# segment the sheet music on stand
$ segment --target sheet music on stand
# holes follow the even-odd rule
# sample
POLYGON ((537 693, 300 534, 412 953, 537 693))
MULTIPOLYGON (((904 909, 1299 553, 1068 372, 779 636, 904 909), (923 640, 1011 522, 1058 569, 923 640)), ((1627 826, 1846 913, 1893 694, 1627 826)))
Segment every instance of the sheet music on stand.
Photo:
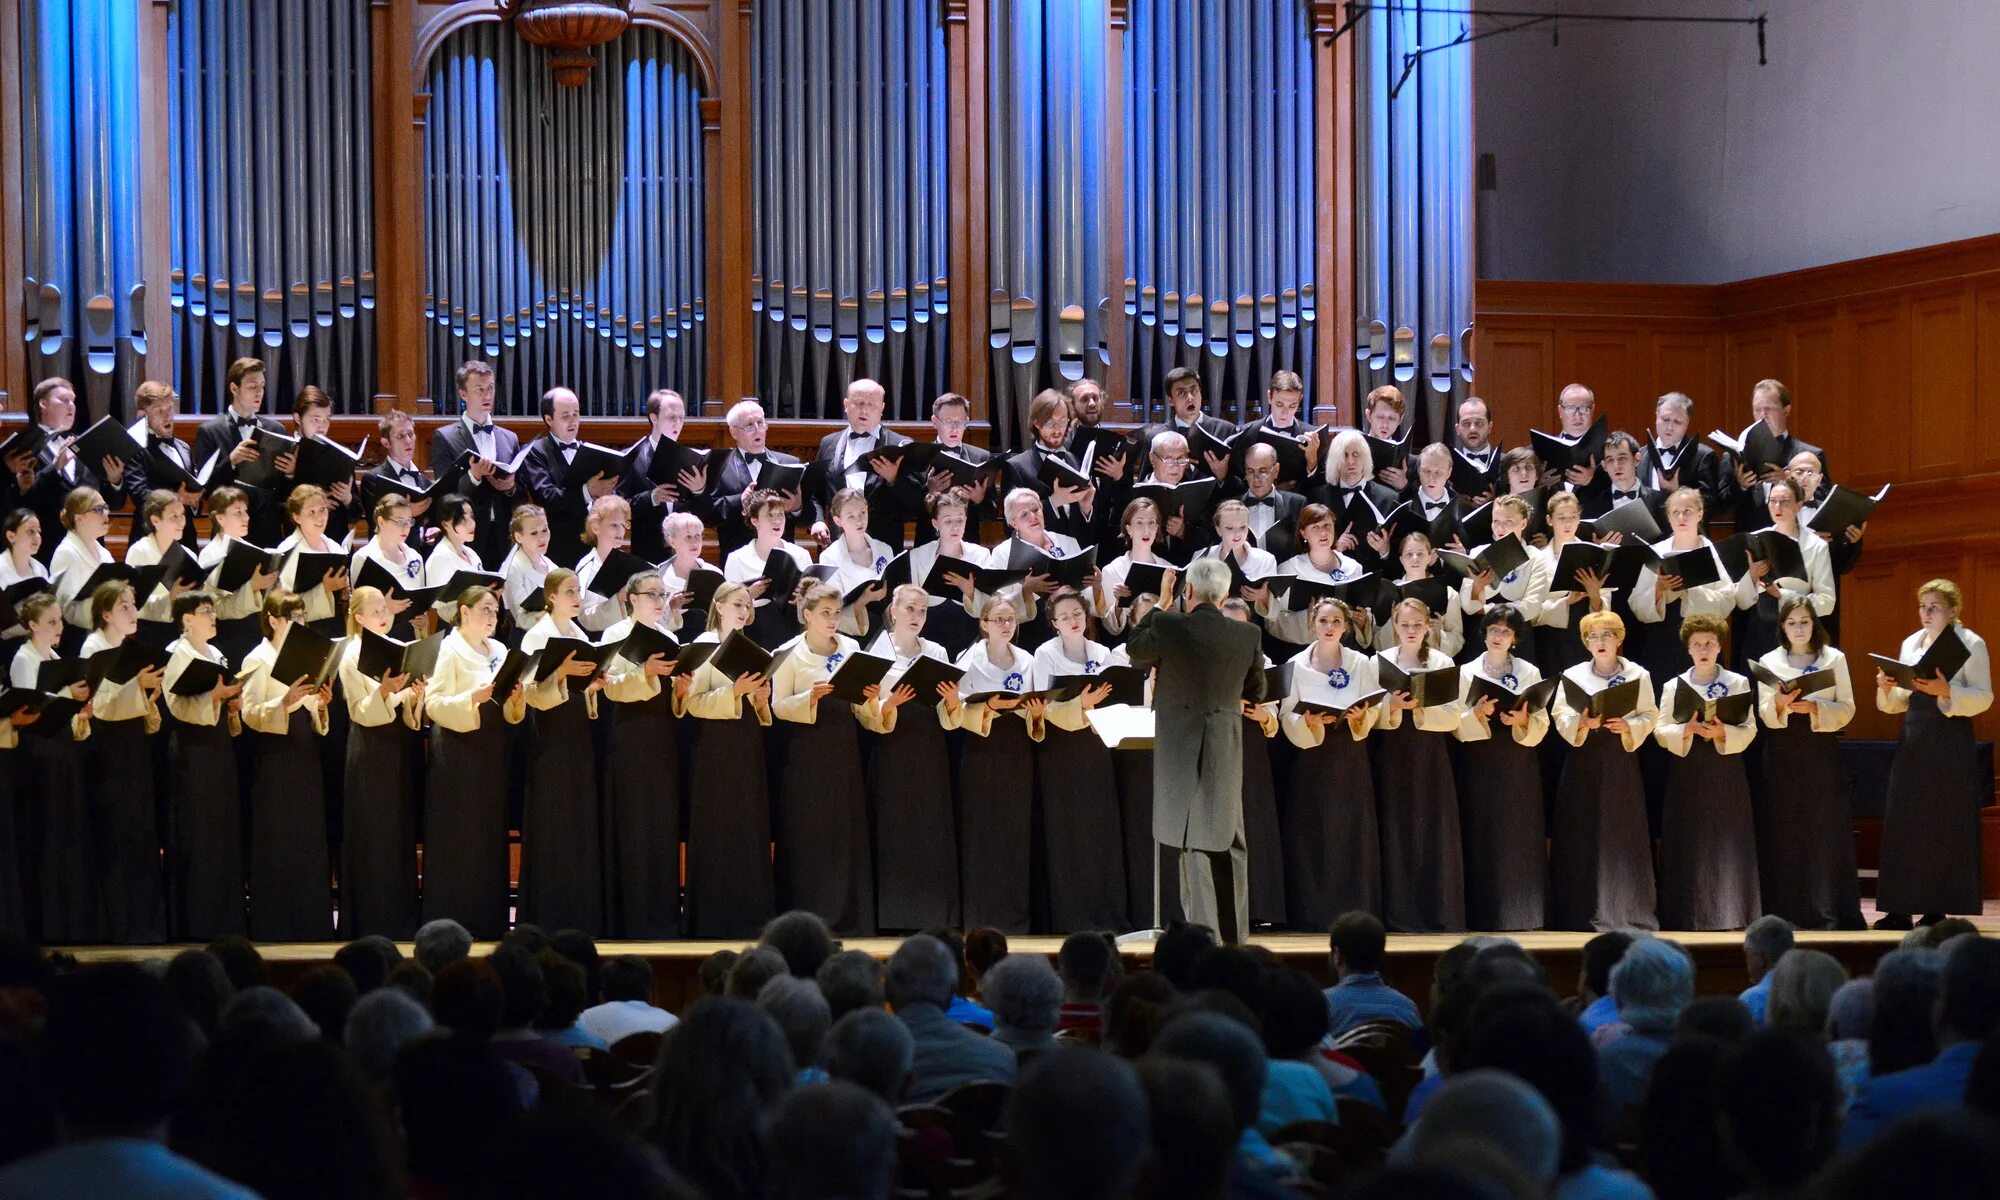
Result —
MULTIPOLYGON (((1086 716, 1093 730, 1108 748, 1115 751, 1124 750, 1149 752, 1154 748, 1155 714, 1151 708, 1128 705, 1111 705, 1088 710, 1086 716)), ((1120 946, 1156 942, 1162 934, 1160 915, 1160 847, 1155 843, 1152 859, 1152 882, 1153 905, 1151 927, 1126 933, 1115 939, 1120 946)))

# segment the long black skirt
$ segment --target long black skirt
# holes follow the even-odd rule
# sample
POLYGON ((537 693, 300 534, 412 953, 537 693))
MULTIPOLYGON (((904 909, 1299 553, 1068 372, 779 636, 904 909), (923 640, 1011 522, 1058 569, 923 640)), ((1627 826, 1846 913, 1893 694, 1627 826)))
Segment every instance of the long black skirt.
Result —
POLYGON ((776 912, 771 852, 771 816, 765 750, 765 731, 746 701, 738 717, 731 720, 696 719, 686 800, 688 810, 686 923, 689 936, 700 938, 753 938, 776 912))
POLYGON ((304 705, 291 713, 285 735, 253 733, 253 775, 250 796, 250 936, 261 941, 304 941, 332 939, 334 932, 331 874, 318 734, 313 730, 311 712, 304 705))
MULTIPOLYGON (((92 829, 91 808, 87 800, 82 768, 84 745, 73 741, 66 721, 63 728, 44 732, 38 724, 24 732, 18 753, 26 758, 21 776, 34 829, 31 844, 38 846, 40 929, 45 944, 96 943, 105 939, 105 922, 100 895, 99 851, 92 829)), ((96 738, 94 722, 91 743, 96 738)))
POLYGON ((1978 774, 1973 723, 1969 718, 1947 716, 1938 709, 1936 697, 1913 692, 1890 774, 1881 847, 1878 906, 1885 914, 1977 914, 1981 911, 1980 814, 1983 789, 1978 774))
POLYGON ((417 873, 417 789, 414 775, 416 735, 399 717, 379 727, 349 723, 346 747, 340 869, 341 933, 347 939, 373 933, 404 940, 416 931, 418 912, 417 873))
POLYGON ((521 835, 519 919, 553 931, 566 929, 595 930, 603 928, 602 833, 593 729, 580 686, 572 688, 568 700, 553 709, 530 709, 525 805, 521 835))
POLYGON ((1184 920, 1178 889, 1178 851, 1158 844, 1153 837, 1154 751, 1150 748, 1114 751, 1114 773, 1117 779, 1124 834, 1127 904, 1131 929, 1162 928, 1176 920, 1184 920))
POLYGON ((665 686, 650 700, 611 704, 604 774, 604 858, 607 877, 608 929, 613 937, 667 939, 681 937, 680 905, 682 796, 678 722, 673 714, 671 689, 665 686))
POLYGON ((1550 928, 1575 931, 1657 928, 1655 887, 1643 784, 1636 756, 1625 751, 1619 734, 1601 729, 1591 731, 1583 745, 1570 750, 1556 798, 1551 844, 1551 882, 1550 928))
POLYGON ((1283 925, 1286 921, 1283 845, 1271 758, 1271 742, 1258 722, 1244 718, 1242 736, 1242 801, 1249 876, 1249 901, 1251 924, 1283 925))
POLYGON ((781 905, 818 913, 838 935, 873 936, 876 928, 872 842, 868 825, 867 788, 860 757, 859 729, 851 706, 828 696, 818 704, 814 723, 784 723, 785 761, 776 826, 776 871, 781 905))
POLYGON ((1049 724, 1037 750, 1036 781, 1043 810, 1042 831, 1052 932, 1121 930, 1127 917, 1125 851, 1115 772, 1110 751, 1092 729, 1066 731, 1049 724))
POLYGON ((1685 757, 1672 757, 1662 820, 1659 880, 1660 917, 1665 928, 1677 930, 1716 930, 1744 928, 1761 914, 1755 827, 1745 761, 1741 755, 1721 755, 1709 740, 1697 737, 1685 757))
POLYGON ((170 737, 170 790, 173 818, 169 878, 174 900, 173 930, 176 937, 200 942, 247 933, 242 808, 236 749, 224 717, 215 726, 176 722, 170 737))
POLYGON ((421 903, 424 919, 455 919, 479 939, 499 938, 508 926, 508 731, 499 705, 491 701, 479 706, 480 728, 466 734, 433 725, 424 820, 421 903))
POLYGON ((989 736, 967 735, 961 749, 959 801, 960 805, 962 904, 967 928, 992 927, 1009 934, 1029 932, 1031 916, 1032 817, 1035 781, 1034 745, 1023 719, 1010 713, 996 713, 989 736))
POLYGON ((35 846, 32 807, 27 801, 28 763, 18 748, 0 753, 0 930, 32 938, 37 934, 38 916, 29 891, 35 846))
POLYGON ((1860 919, 1853 820, 1847 782, 1839 761, 1840 735, 1813 732, 1810 715, 1794 713, 1783 728, 1761 730, 1763 788, 1754 801, 1762 907, 1803 929, 1858 928, 1860 919))
MULTIPOLYGON (((1461 743, 1460 789, 1467 913, 1470 928, 1485 931, 1540 929, 1546 922, 1548 855, 1540 747, 1525 747, 1514 740, 1513 729, 1494 718, 1489 739, 1461 743)), ((1561 741, 1550 733, 1543 741, 1561 741)))
POLYGON ((1449 758, 1450 734, 1418 730, 1411 712, 1396 729, 1376 732, 1377 813, 1382 843, 1383 917, 1385 924, 1399 932, 1455 931, 1465 928, 1464 871, 1456 781, 1449 758))
POLYGON ((877 921, 880 930, 913 931, 937 926, 960 927, 959 844, 948 741, 933 704, 918 699, 897 708, 895 728, 877 740, 867 774, 875 835, 877 921))
POLYGON ((1344 722, 1327 726, 1321 746, 1301 750, 1296 758, 1282 817, 1288 914, 1295 929, 1326 930, 1337 916, 1348 911, 1382 912, 1382 868, 1376 792, 1366 741, 1354 741, 1344 722))
POLYGON ((90 736, 83 745, 89 808, 95 833, 106 938, 115 943, 152 943, 166 940, 166 914, 161 842, 156 811, 152 751, 142 717, 118 721, 92 720, 90 736))

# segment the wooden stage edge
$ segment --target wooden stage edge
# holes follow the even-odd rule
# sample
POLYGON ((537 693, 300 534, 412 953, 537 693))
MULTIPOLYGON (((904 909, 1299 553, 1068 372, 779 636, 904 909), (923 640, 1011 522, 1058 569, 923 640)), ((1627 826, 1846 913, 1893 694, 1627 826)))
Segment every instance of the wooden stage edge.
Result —
MULTIPOLYGON (((601 957, 635 953, 649 961, 654 971, 654 1001, 672 1011, 682 1012, 699 998, 698 966, 718 949, 742 947, 743 940, 681 941, 599 941, 601 957)), ((1660 933, 1685 947, 1695 961, 1697 994, 1733 994, 1745 987, 1741 932, 1667 932, 1660 933)), ((1438 956, 1471 934, 1391 935, 1382 968, 1385 979, 1427 1010, 1431 975, 1438 956)), ((1582 947, 1593 934, 1530 931, 1495 935, 1515 939, 1543 965, 1559 995, 1576 990, 1582 947)), ((1834 955, 1853 976, 1869 973, 1882 955, 1899 945, 1903 934, 1891 932, 1799 932, 1797 944, 1834 955)), ((1254 936, 1251 943, 1270 949, 1284 964, 1331 983, 1326 935, 1275 933, 1254 936)), ((339 942, 260 944, 275 984, 285 986, 313 968, 330 962, 339 942)), ((133 961, 168 958, 188 945, 102 946, 68 948, 82 962, 133 961)), ((1010 937, 1010 951, 1054 955, 1063 941, 1057 936, 1010 937)), ((894 937, 845 939, 841 946, 886 958, 902 940, 894 937)), ((1121 947, 1128 969, 1142 968, 1152 957, 1150 942, 1121 947)), ((474 955, 489 953, 493 943, 478 943, 474 955)), ((406 955, 413 953, 409 943, 399 944, 406 955)))

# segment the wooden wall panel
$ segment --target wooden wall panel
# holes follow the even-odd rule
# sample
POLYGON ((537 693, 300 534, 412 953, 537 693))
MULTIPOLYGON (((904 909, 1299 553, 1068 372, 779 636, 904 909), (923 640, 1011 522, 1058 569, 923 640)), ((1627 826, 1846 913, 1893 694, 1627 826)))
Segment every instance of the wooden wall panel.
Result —
POLYGON ((1478 364, 1472 392, 1487 400, 1497 436, 1507 446, 1525 444, 1531 427, 1543 427, 1554 418, 1555 377, 1554 336, 1550 329, 1476 328, 1476 360, 1478 364))
MULTIPOLYGON (((1871 435, 1854 446, 1852 463, 1837 470, 1838 475, 1871 490, 1885 483, 1910 479, 1910 405, 1909 328, 1907 304, 1899 298, 1858 307, 1852 311, 1847 340, 1847 367, 1855 413, 1865 421, 1871 435)), ((1809 424, 1802 413, 1796 428, 1810 441, 1809 424)))
POLYGON ((1948 478, 1970 473, 1974 469, 1973 408, 1966 400, 1973 381, 1965 375, 1968 364, 1976 368, 1972 289, 1956 286, 1911 300, 1910 308, 1911 336, 1909 354, 1911 419, 1910 426, 1911 448, 1910 477, 1922 479, 1948 478))
POLYGON ((1713 398, 1718 402, 1714 408, 1729 415, 1717 417, 1708 427, 1738 430, 1748 423, 1748 397, 1755 382, 1767 378, 1783 378, 1786 366, 1783 342, 1783 330, 1776 322, 1762 322, 1740 330, 1731 329, 1724 332, 1727 368, 1723 393, 1713 398))
POLYGON ((1652 386, 1649 390, 1648 413, 1659 396, 1670 391, 1679 391, 1697 399, 1717 397, 1722 393, 1724 348, 1719 339, 1705 333, 1660 332, 1652 336, 1652 386))
POLYGON ((1975 469, 1982 472, 2000 471, 2000 280, 1975 288, 1975 376, 1971 393, 1976 425, 1975 469))
POLYGON ((1588 327, 1578 330, 1556 330, 1557 390, 1572 382, 1582 382, 1594 390, 1599 414, 1608 416, 1612 428, 1629 428, 1651 411, 1654 395, 1648 395, 1653 366, 1649 336, 1645 330, 1588 327))
MULTIPOLYGON (((1789 324, 1786 329, 1785 366, 1774 375, 1784 380, 1798 396, 1813 397, 1810 440, 1821 446, 1840 471, 1853 461, 1851 381, 1839 355, 1840 335, 1838 318, 1831 314, 1789 324)), ((1739 390, 1731 390, 1723 398, 1749 396, 1748 383, 1739 390)), ((1728 413, 1731 417, 1743 415, 1739 409, 1728 413)))

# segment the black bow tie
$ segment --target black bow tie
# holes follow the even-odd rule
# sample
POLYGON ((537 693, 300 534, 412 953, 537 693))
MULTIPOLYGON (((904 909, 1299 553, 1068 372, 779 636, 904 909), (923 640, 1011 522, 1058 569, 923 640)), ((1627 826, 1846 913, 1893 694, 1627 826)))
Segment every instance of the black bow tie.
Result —
POLYGON ((867 433, 855 431, 851 431, 848 439, 850 443, 865 441, 872 441, 878 436, 874 433, 867 433))
POLYGON ((761 464, 767 462, 767 452, 758 452, 754 453, 749 453, 744 455, 746 462, 757 463, 761 464))
POLYGON ((1275 494, 1261 497, 1253 495, 1246 495, 1243 502, 1250 507, 1275 507, 1275 494))
POLYGON ((572 452, 578 447, 578 443, 574 442, 564 442, 558 441, 557 444, 562 451, 567 452, 572 452))
POLYGON ((1613 489, 1610 494, 1613 500, 1622 499, 1633 499, 1637 498, 1638 494, 1637 490, 1623 491, 1613 489))
POLYGON ((234 422, 239 428, 246 429, 256 429, 258 425, 257 417, 238 417, 234 418, 234 422))
POLYGON ((484 424, 471 424, 470 428, 476 433, 492 434, 494 430, 494 426, 490 423, 484 424))

